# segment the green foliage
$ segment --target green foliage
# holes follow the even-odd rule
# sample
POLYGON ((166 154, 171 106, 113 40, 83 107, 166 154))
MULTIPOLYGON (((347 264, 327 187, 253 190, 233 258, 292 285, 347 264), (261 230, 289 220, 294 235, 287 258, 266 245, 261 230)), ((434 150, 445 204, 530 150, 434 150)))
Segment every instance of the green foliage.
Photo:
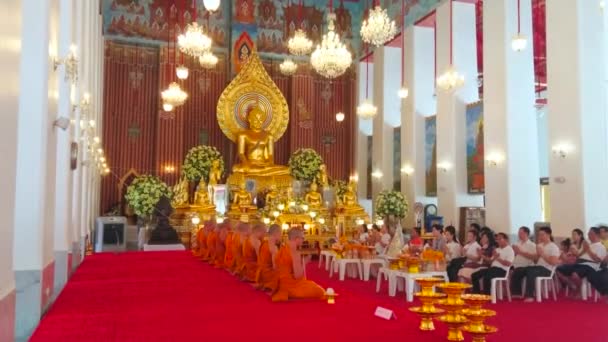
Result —
POLYGON ((172 194, 171 190, 165 183, 155 176, 147 175, 143 175, 138 177, 131 183, 127 189, 125 197, 126 201, 136 214, 141 217, 145 217, 152 214, 155 206, 163 195, 171 198, 172 194))
POLYGON ((407 216, 408 210, 408 205, 407 201, 405 197, 402 193, 393 190, 389 191, 386 190, 379 193, 376 199, 375 206, 376 214, 380 217, 385 218, 391 215, 399 218, 403 218, 407 216))
POLYGON ((312 181, 316 178, 323 160, 319 154, 314 149, 306 148, 299 149, 292 154, 288 163, 291 175, 296 179, 302 181, 312 181))
POLYGON ((182 167, 182 174, 190 181, 199 181, 203 176, 206 182, 208 183, 211 166, 214 160, 219 160, 221 173, 223 174, 224 170, 224 162, 220 152, 214 146, 200 145, 199 146, 193 147, 187 154, 182 167))

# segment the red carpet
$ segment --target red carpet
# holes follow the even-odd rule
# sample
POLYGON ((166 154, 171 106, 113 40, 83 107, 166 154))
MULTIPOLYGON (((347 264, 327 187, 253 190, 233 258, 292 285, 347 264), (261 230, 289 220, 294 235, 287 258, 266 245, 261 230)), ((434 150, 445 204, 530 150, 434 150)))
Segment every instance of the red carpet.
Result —
MULTIPOLYGON (((446 330, 442 323, 436 323, 437 331, 425 333, 418 330, 418 318, 409 312, 403 294, 393 298, 388 297, 384 288, 379 295, 375 293, 375 281, 348 280, 343 282, 328 278, 327 272, 318 269, 316 263, 308 264, 308 276, 325 287, 333 287, 340 294, 335 305, 312 301, 272 303, 268 296, 239 281, 223 270, 215 269, 183 252, 148 252, 144 253, 100 254, 88 257, 70 280, 33 335, 31 341, 233 341, 243 338, 249 341, 343 341, 392 340, 445 341, 446 330), (378 305, 393 309, 397 316, 396 320, 386 321, 373 316, 374 310, 378 305)), ((488 341, 606 341, 604 327, 608 313, 608 304, 561 299, 557 302, 548 301, 541 304, 503 303, 491 306, 499 315, 490 321, 501 330, 488 341)))

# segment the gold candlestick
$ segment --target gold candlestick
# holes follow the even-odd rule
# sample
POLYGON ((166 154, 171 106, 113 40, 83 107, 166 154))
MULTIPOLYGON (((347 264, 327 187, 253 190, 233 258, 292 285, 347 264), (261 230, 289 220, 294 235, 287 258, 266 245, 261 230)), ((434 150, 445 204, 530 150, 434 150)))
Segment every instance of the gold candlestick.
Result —
POLYGON ((495 311, 483 308, 483 305, 491 300, 491 297, 486 295, 470 294, 465 294, 460 297, 469 305, 469 308, 463 310, 462 313, 469 319, 469 324, 463 327, 463 331, 467 332, 472 335, 472 340, 475 342, 486 342, 485 337, 489 334, 495 333, 498 329, 495 327, 484 324, 485 319, 496 315, 495 311))
POLYGON ((464 301, 461 297, 462 293, 471 286, 470 284, 456 283, 445 283, 437 285, 437 286, 442 289, 447 296, 447 298, 439 301, 438 304, 445 309, 446 313, 438 318, 438 320, 448 325, 448 335, 447 339, 450 341, 463 341, 464 339, 461 329, 467 322, 467 318, 462 314, 462 310, 466 305, 464 301))
POLYGON ((435 307, 434 303, 441 298, 445 297, 445 294, 434 292, 433 287, 438 284, 443 282, 442 279, 430 277, 431 278, 417 278, 416 281, 421 287, 421 291, 414 294, 422 303, 422 307, 413 307, 408 310, 421 316, 421 320, 419 328, 423 331, 431 331, 435 329, 432 319, 435 316, 444 312, 444 310, 435 307))

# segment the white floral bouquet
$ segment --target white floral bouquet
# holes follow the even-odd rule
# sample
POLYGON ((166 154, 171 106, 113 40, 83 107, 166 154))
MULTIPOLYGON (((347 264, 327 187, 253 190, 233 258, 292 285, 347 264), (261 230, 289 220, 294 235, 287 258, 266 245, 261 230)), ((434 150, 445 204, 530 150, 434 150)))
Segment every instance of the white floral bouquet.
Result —
POLYGON ((346 193, 348 185, 348 184, 346 181, 342 180, 336 180, 333 182, 333 186, 335 190, 336 197, 338 198, 342 198, 342 196, 346 193))
POLYGON ((161 197, 165 196, 171 198, 172 194, 171 189, 162 181, 157 177, 149 175, 143 175, 137 177, 128 187, 126 192, 125 199, 136 215, 142 217, 146 217, 152 214, 156 205, 161 197))
POLYGON ((215 160, 219 160, 220 168, 222 175, 224 171, 224 162, 220 152, 214 146, 200 145, 190 149, 185 158, 182 168, 183 175, 190 181, 198 181, 203 177, 207 183, 209 179, 209 175, 212 163, 215 160))
POLYGON ((392 215, 398 218, 403 218, 407 216, 408 210, 408 204, 406 199, 404 195, 397 191, 386 191, 386 190, 379 193, 376 199, 375 204, 376 214, 380 217, 385 218, 392 215))
POLYGON ((303 148, 295 151, 291 156, 288 162, 290 173, 295 179, 302 181, 312 181, 316 178, 323 160, 319 154, 313 149, 307 148, 303 148))

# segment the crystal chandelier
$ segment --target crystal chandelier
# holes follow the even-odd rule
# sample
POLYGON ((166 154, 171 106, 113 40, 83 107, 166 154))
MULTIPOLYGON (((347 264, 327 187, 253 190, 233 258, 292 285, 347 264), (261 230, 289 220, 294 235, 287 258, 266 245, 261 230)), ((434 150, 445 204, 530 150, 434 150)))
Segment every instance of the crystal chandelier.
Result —
POLYGON ((167 89, 161 92, 161 97, 163 101, 163 104, 168 104, 174 107, 181 106, 185 102, 188 97, 188 94, 182 90, 180 86, 176 82, 172 82, 167 89))
POLYGON ((341 43, 339 35, 334 30, 334 26, 335 14, 331 13, 328 16, 328 31, 322 38, 322 42, 311 55, 311 63, 316 72, 327 78, 332 79, 342 75, 352 63, 352 56, 343 43, 341 43))
POLYGON ((464 85, 464 76, 459 73, 454 67, 453 65, 449 65, 445 72, 437 78, 436 82, 438 87, 442 90, 446 92, 450 92, 464 85))
POLYGON ((210 50, 212 44, 212 40, 203 31, 202 26, 199 26, 197 22, 192 22, 186 26, 186 30, 185 34, 180 34, 178 37, 178 46, 180 51, 184 53, 193 57, 198 57, 202 55, 206 52, 210 50))
POLYGON ((169 103, 163 103, 163 110, 167 112, 169 112, 173 110, 174 109, 173 105, 172 105, 169 103))
POLYGON ((215 11, 219 8, 220 4, 220 0, 203 0, 203 3, 205 7, 208 11, 214 12, 215 11))
POLYGON ((376 46, 380 46, 391 40, 397 33, 395 21, 390 19, 385 8, 383 9, 377 5, 369 13, 368 18, 363 21, 360 32, 363 41, 376 46))
POLYGON ((409 95, 409 89, 404 85, 399 89, 398 94, 399 98, 404 99, 408 97, 409 95))
POLYGON ((178 79, 183 80, 187 79, 189 74, 189 71, 187 67, 183 65, 179 65, 181 66, 176 67, 176 75, 178 79))
POLYGON ((295 35, 288 40, 288 48, 290 53, 297 56, 307 55, 312 51, 313 43, 307 36, 306 32, 301 29, 297 29, 294 34, 295 35))
POLYGON ((214 68, 217 64, 218 63, 218 59, 212 52, 208 51, 199 57, 199 63, 202 67, 206 69, 210 69, 214 68))
POLYGON ((297 69, 297 64, 293 62, 291 58, 286 58, 279 66, 280 72, 285 75, 288 76, 294 75, 297 69))
POLYGON ((360 118, 365 120, 374 118, 377 114, 378 108, 374 105, 373 105, 369 99, 367 99, 357 107, 356 112, 357 114, 360 118))

